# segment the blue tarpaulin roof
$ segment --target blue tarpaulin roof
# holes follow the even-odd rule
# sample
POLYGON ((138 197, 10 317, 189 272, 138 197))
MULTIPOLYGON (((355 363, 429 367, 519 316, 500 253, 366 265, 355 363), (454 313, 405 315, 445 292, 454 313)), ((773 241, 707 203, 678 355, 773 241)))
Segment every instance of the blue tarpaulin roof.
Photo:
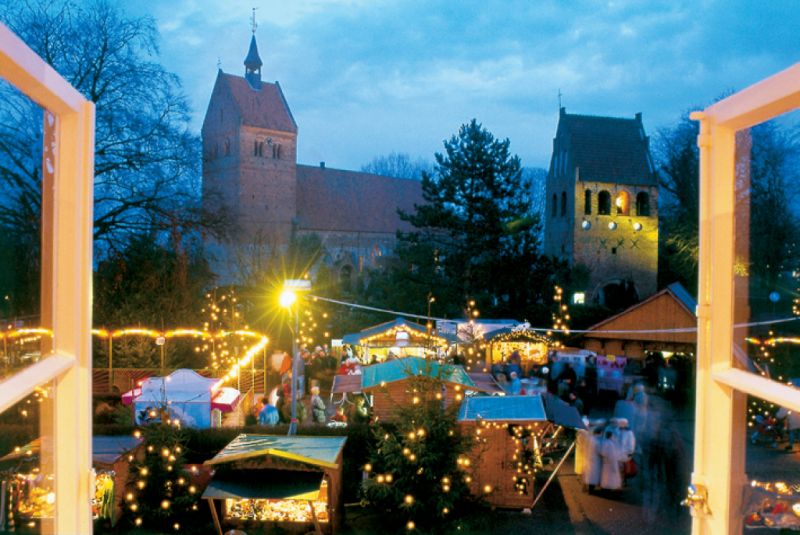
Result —
POLYGON ((362 368, 362 390, 377 387, 382 384, 406 379, 411 376, 425 376, 433 378, 438 378, 445 382, 454 383, 470 387, 476 386, 463 367, 458 365, 447 365, 417 357, 408 357, 392 360, 362 368))
POLYGON ((484 420, 489 421, 546 421, 547 419, 541 396, 524 396, 480 396, 466 397, 460 406, 458 421, 484 420))
POLYGON ((331 436, 327 437, 319 436, 284 436, 240 434, 213 458, 204 463, 208 465, 215 465, 263 456, 273 456, 328 468, 338 468, 337 461, 347 437, 331 436))

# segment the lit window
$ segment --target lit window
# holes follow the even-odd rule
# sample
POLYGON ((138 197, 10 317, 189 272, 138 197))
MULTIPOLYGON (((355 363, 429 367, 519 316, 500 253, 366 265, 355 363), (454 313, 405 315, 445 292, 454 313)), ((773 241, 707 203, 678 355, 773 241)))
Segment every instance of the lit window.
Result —
POLYGON ((585 293, 583 292, 575 292, 573 295, 572 303, 575 304, 585 304, 585 293))
POLYGON ((617 194, 615 201, 616 214, 621 215, 628 215, 630 208, 630 197, 627 191, 623 190, 617 194))

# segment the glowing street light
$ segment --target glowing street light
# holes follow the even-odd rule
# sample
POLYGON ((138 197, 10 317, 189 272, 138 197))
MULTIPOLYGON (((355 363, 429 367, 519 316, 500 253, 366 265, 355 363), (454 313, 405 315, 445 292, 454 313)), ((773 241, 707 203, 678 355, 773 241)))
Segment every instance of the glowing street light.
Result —
POLYGON ((294 328, 292 332, 292 377, 291 400, 291 419, 288 431, 288 435, 295 435, 297 430, 297 400, 299 359, 300 357, 298 348, 299 324, 299 310, 298 293, 302 291, 311 291, 311 282, 306 279, 288 279, 284 281, 283 290, 279 298, 280 305, 290 311, 294 305, 294 328))

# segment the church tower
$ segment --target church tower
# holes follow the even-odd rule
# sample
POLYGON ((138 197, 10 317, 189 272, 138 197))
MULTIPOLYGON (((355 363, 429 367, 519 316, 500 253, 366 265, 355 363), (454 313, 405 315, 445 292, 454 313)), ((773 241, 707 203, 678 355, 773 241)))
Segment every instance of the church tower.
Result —
POLYGON ((658 247, 658 183, 640 113, 632 119, 567 114, 561 107, 550 167, 546 182, 546 199, 544 253, 566 260, 574 270, 586 272, 584 291, 570 297, 574 303, 584 300, 618 309, 655 294, 657 287, 658 247))
POLYGON ((203 200, 206 211, 226 213, 234 224, 232 234, 234 243, 256 245, 274 251, 284 248, 290 240, 297 214, 297 167, 296 158, 297 126, 278 82, 273 83, 263 82, 261 78, 262 61, 258 51, 254 27, 244 64, 244 77, 218 71, 202 128, 203 156, 203 200))

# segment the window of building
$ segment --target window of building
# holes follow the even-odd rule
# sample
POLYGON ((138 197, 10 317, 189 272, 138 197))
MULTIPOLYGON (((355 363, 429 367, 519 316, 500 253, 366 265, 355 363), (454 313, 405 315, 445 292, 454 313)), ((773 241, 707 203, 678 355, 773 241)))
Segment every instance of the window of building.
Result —
POLYGON ((272 155, 273 159, 280 159, 281 157, 281 148, 280 144, 274 143, 272 145, 272 155))
POLYGON ((586 189, 584 195, 584 214, 589 216, 592 212, 591 205, 592 207, 592 194, 591 190, 586 189))
POLYGON ((225 142, 224 143, 225 156, 229 156, 230 154, 230 140, 226 138, 225 142))
POLYGON ((259 154, 259 143, 256 139, 254 142, 254 156, 258 156, 259 154))
POLYGON ((630 211, 630 195, 626 190, 622 190, 617 193, 615 200, 615 207, 617 215, 629 215, 630 211))
POLYGON ((611 211, 611 197, 609 192, 605 190, 599 192, 598 197, 598 208, 597 213, 600 215, 610 215, 611 211))
POLYGON ((636 198, 636 214, 639 216, 650 216, 650 209, 649 194, 646 192, 638 192, 636 198))
POLYGON ((567 196, 566 192, 562 192, 561 197, 561 216, 564 217, 566 216, 567 200, 567 196))
POLYGON ((557 195, 554 193, 552 196, 552 203, 551 216, 555 218, 558 214, 558 204, 557 195))

